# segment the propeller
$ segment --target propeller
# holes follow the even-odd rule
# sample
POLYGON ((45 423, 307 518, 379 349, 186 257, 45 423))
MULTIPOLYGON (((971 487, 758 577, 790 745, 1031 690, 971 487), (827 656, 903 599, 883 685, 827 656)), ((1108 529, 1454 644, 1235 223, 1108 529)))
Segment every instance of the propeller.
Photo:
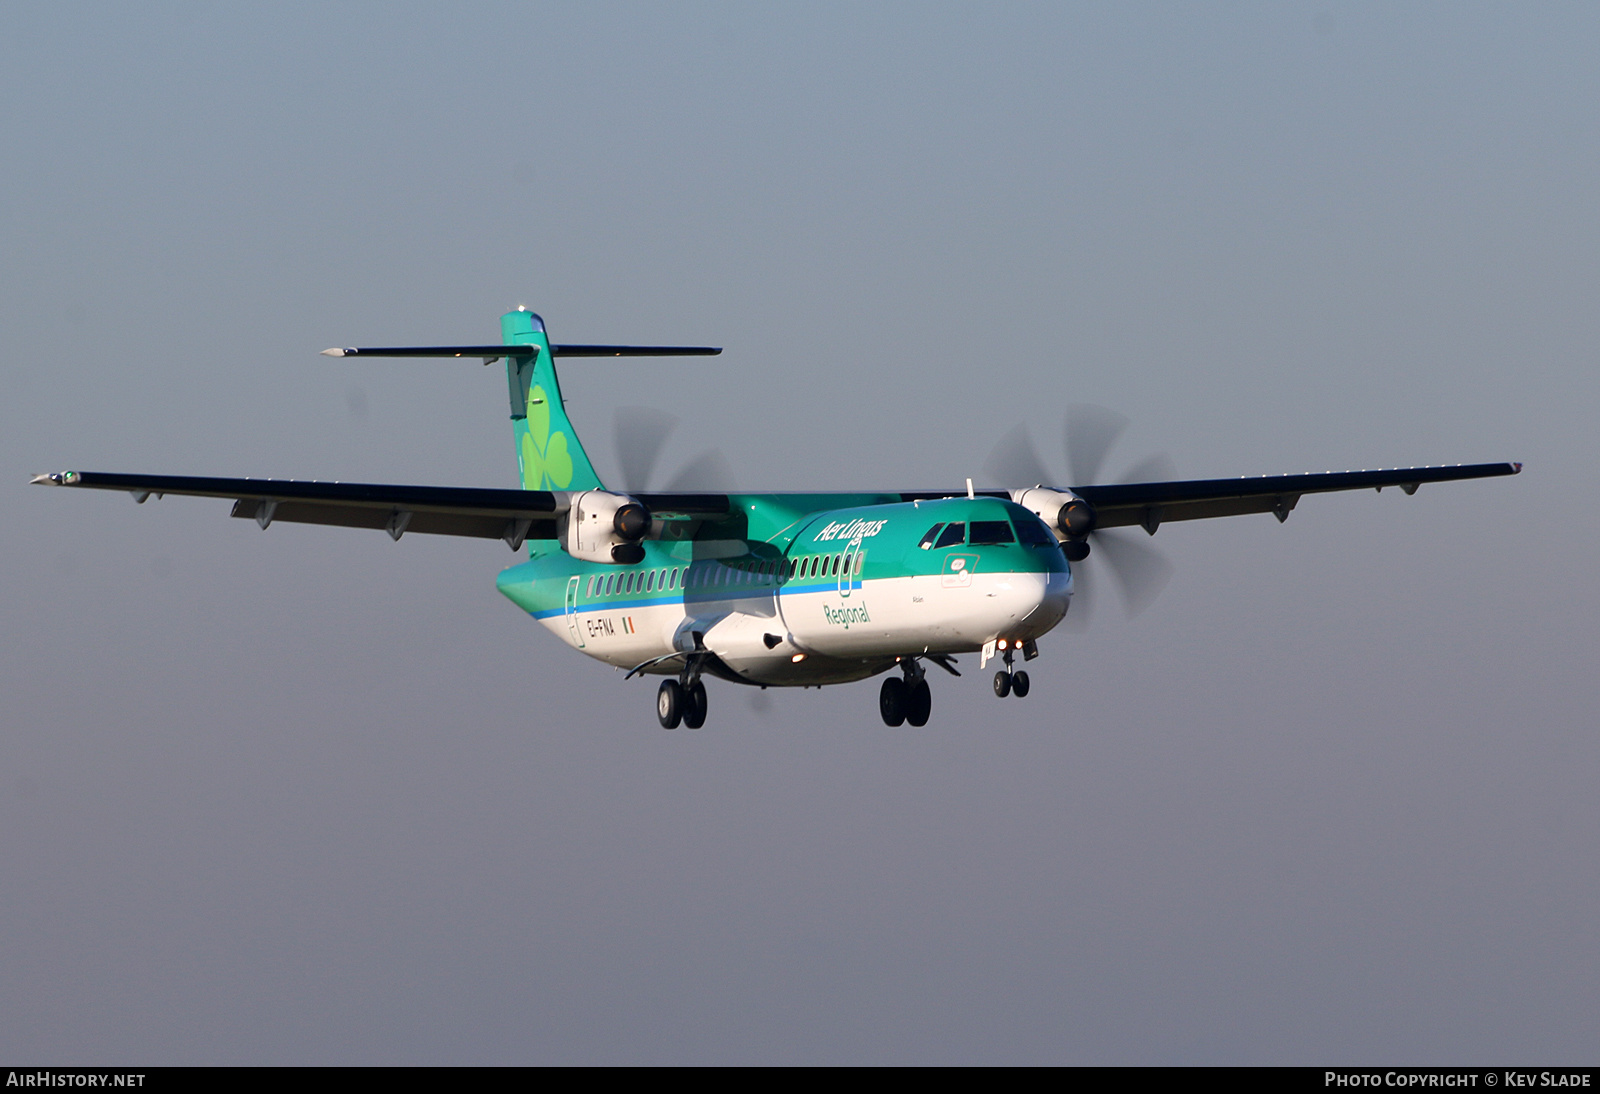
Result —
MULTIPOLYGON (((616 410, 614 418, 614 439, 623 490, 631 492, 648 492, 656 479, 659 461, 668 440, 678 424, 678 418, 668 413, 652 407, 621 407, 616 410)), ((674 492, 724 492, 729 489, 733 476, 731 463, 718 450, 712 449, 699 454, 682 467, 666 484, 664 489, 674 492)))
MULTIPOLYGON (((1171 577, 1172 566, 1160 551, 1125 529, 1096 529, 1087 537, 1094 547, 1089 556, 1101 560, 1117 586, 1127 614, 1134 617, 1150 605, 1171 577)), ((1071 485, 1095 484, 1112 447, 1130 423, 1128 418, 1109 409, 1089 404, 1075 404, 1066 409, 1064 427, 1064 450, 1071 485)), ((990 475, 1010 487, 1050 484, 1056 478, 1039 457, 1026 424, 1020 424, 1001 439, 983 466, 990 475)), ((1139 462, 1119 479, 1123 482, 1169 481, 1177 475, 1171 457, 1158 453, 1139 462)), ((1075 582, 1074 609, 1066 621, 1076 629, 1083 629, 1092 613, 1094 580, 1075 582)), ((1100 569, 1100 561, 1089 567, 1087 558, 1073 565, 1091 574, 1100 569)))

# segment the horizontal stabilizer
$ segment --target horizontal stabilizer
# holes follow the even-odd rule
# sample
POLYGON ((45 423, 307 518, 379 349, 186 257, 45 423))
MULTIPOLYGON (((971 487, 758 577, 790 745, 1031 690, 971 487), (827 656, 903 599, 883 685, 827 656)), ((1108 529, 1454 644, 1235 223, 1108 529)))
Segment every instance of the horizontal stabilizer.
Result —
MULTIPOLYGON (((390 347, 336 347, 321 351, 322 355, 338 357, 370 356, 432 358, 479 357, 490 361, 503 357, 536 357, 541 350, 536 345, 476 345, 468 346, 390 347)), ((723 350, 719 347, 592 345, 563 345, 551 345, 552 356, 591 357, 708 356, 719 355, 723 350)))
POLYGON ((321 351, 322 355, 337 357, 368 356, 444 358, 459 357, 479 357, 491 360, 506 356, 521 357, 536 357, 540 351, 537 345, 478 345, 472 346, 395 347, 358 347, 332 348, 321 351))
POLYGON ((553 356, 590 357, 605 357, 688 356, 701 356, 718 355, 723 351, 720 347, 591 345, 553 344, 550 349, 553 356))

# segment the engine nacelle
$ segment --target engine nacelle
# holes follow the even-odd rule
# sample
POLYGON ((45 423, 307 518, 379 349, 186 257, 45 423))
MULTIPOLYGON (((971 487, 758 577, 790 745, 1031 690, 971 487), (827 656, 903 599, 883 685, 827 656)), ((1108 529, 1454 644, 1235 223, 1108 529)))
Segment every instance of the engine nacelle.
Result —
POLYGON ((653 517, 643 504, 628 496, 599 490, 592 490, 574 494, 570 498, 563 536, 563 548, 574 558, 609 564, 635 564, 643 559, 643 549, 638 543, 650 532, 653 517))
POLYGON ((1042 487, 1011 491, 1012 500, 1033 512, 1055 531, 1060 540, 1081 540, 1096 528, 1097 515, 1090 504, 1073 493, 1042 487))

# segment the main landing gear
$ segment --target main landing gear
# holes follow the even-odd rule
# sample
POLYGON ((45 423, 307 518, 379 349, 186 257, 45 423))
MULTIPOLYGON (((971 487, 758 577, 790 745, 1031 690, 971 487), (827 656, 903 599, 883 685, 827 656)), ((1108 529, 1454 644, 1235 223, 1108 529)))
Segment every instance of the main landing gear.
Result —
POLYGON ((657 703, 658 719, 662 727, 669 730, 677 728, 680 723, 693 730, 703 727, 707 713, 707 698, 705 686, 696 672, 691 679, 686 671, 684 682, 670 679, 663 681, 658 690, 657 703))
POLYGON ((1007 648, 1003 655, 1006 668, 995 673, 993 685, 995 696, 1003 698, 1009 694, 1021 698, 1028 694, 1031 686, 1028 674, 1025 670, 1010 671, 1015 650, 1007 648))
POLYGON ((904 678, 889 677, 884 680, 880 690, 880 713, 885 724, 891 726, 899 726, 905 723, 918 727, 926 725, 931 711, 931 692, 921 665, 916 659, 907 657, 901 662, 904 678))

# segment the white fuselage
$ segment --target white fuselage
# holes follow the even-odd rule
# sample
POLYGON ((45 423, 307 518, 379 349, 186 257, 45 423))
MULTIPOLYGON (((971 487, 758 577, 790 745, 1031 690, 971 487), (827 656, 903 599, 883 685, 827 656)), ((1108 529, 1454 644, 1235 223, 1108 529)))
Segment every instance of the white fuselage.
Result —
MULTIPOLYGON (((714 653, 740 680, 759 685, 807 686, 861 679, 883 671, 904 656, 974 652, 1000 637, 1016 641, 1040 637, 1058 623, 1066 612, 1072 589, 1071 574, 1064 572, 999 572, 964 575, 938 574, 837 582, 773 584, 690 591, 687 596, 621 603, 587 600, 576 585, 563 611, 540 613, 540 621, 556 636, 587 655, 626 669, 698 648, 714 653)), ((675 675, 682 669, 681 659, 671 658, 641 671, 675 675)))

